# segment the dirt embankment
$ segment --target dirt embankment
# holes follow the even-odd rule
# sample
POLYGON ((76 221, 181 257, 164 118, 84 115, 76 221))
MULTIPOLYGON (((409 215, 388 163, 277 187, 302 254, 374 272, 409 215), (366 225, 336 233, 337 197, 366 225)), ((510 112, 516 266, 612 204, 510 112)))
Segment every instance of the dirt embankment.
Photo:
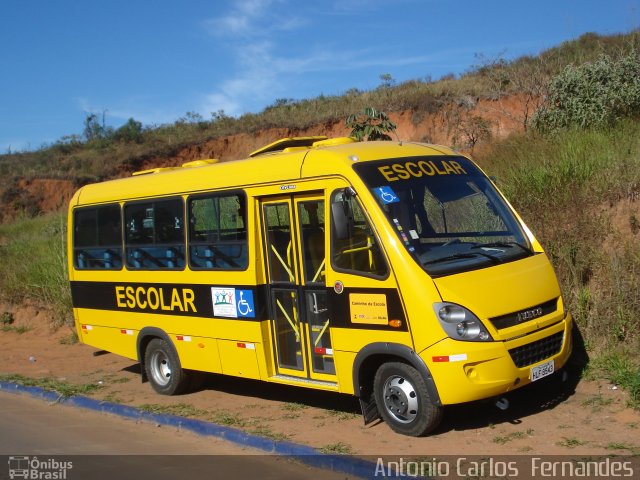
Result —
MULTIPOLYGON (((450 103, 434 113, 406 111, 390 113, 390 117, 397 125, 397 137, 406 141, 417 141, 448 145, 456 143, 458 147, 469 149, 474 138, 479 136, 476 146, 481 148, 488 138, 502 138, 523 128, 522 120, 526 112, 526 100, 521 96, 516 95, 493 100, 468 97, 456 103, 450 103), (470 119, 482 119, 485 123, 469 123, 470 119)), ((131 160, 120 166, 118 176, 128 176, 134 171, 166 166, 177 166, 193 160, 212 158, 226 161, 244 158, 251 152, 278 139, 295 136, 323 135, 329 137, 345 136, 350 134, 342 120, 317 125, 304 129, 273 128, 250 134, 244 133, 218 138, 187 146, 172 156, 154 156, 131 160)), ((3 215, 4 221, 10 220, 18 210, 33 214, 64 210, 77 187, 71 180, 41 178, 28 180, 18 179, 0 192, 5 208, 3 215)))
POLYGON ((382 422, 364 427, 355 397, 210 374, 204 390, 177 397, 155 395, 148 383, 141 384, 138 363, 110 354, 94 356, 95 349, 81 344, 68 344, 71 329, 50 330, 50 313, 34 306, 11 307, 0 304, 0 313, 12 309, 17 330, 0 332, 0 349, 3 359, 0 374, 19 374, 35 378, 47 378, 70 383, 101 385, 91 396, 95 398, 179 414, 198 417, 277 439, 287 439, 330 451, 366 455, 401 455, 406 458, 458 454, 476 455, 547 454, 587 455, 640 453, 640 413, 626 407, 629 396, 625 391, 605 382, 578 381, 577 375, 562 383, 558 375, 540 381, 511 394, 511 409, 502 412, 489 403, 476 403, 446 408, 443 423, 433 435, 423 438, 412 438, 396 434, 382 422))

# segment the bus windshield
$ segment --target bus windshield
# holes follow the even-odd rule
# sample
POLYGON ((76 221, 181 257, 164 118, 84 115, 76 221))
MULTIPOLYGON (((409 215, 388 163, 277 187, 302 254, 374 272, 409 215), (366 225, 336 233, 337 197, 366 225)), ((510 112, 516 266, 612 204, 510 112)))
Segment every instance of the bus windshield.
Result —
POLYGON ((427 156, 423 157, 402 158, 355 164, 354 168, 374 195, 403 244, 421 266, 432 276, 439 276, 477 269, 520 259, 533 254, 531 247, 515 216, 488 179, 473 163, 464 157, 442 156, 427 156))

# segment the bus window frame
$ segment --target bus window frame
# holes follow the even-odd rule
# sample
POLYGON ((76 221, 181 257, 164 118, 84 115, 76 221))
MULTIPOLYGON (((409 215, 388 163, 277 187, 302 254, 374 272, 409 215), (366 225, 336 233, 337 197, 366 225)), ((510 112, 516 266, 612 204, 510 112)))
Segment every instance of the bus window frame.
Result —
MULTIPOLYGON (((373 279, 383 281, 388 279, 391 274, 391 268, 390 263, 379 234, 367 210, 359 199, 359 195, 356 193, 352 197, 358 205, 362 212, 364 217, 372 232, 377 245, 380 251, 381 258, 385 265, 385 273, 381 275, 367 272, 362 270, 348 269, 343 268, 336 265, 334 259, 335 258, 336 242, 337 238, 333 216, 329 209, 330 231, 330 249, 329 253, 332 270, 337 273, 344 273, 373 279)), ((332 191, 329 196, 329 208, 332 209, 332 200, 337 192, 344 191, 347 187, 343 188, 337 188, 332 191)))
POLYGON ((218 190, 193 194, 188 195, 185 202, 186 248, 185 252, 186 258, 186 264, 190 270, 195 272, 206 271, 225 271, 236 272, 247 271, 251 263, 251 254, 249 228, 250 219, 248 195, 244 189, 234 189, 232 190, 218 190), (191 254, 190 249, 191 245, 191 228, 190 209, 191 201, 204 198, 221 197, 228 197, 235 195, 244 197, 244 217, 246 240, 245 238, 246 260, 246 265, 243 267, 232 268, 216 267, 211 268, 194 266, 191 261, 191 254))
MULTIPOLYGON (((186 212, 186 204, 184 196, 180 195, 173 195, 165 197, 151 197, 129 201, 123 201, 121 205, 121 214, 123 222, 123 228, 122 232, 123 238, 123 264, 126 270, 131 272, 144 271, 151 272, 174 271, 186 271, 188 263, 186 258, 187 248, 187 236, 185 224, 186 212), (158 203, 173 201, 174 200, 180 200, 182 204, 183 242, 185 260, 183 267, 168 267, 148 268, 142 267, 138 268, 128 265, 128 251, 126 224, 126 210, 127 206, 153 203, 155 211, 155 204, 158 203)), ((163 246, 168 244, 159 244, 163 246)), ((134 245, 132 248, 136 248, 134 245)))
MULTIPOLYGON (((71 250, 73 253, 72 264, 75 271, 121 271, 126 268, 124 238, 124 215, 121 201, 116 201, 107 203, 88 205, 74 206, 72 216, 72 241, 71 250), (77 215, 79 211, 95 209, 94 210, 106 207, 114 207, 112 206, 118 207, 120 220, 120 242, 119 246, 120 250, 120 267, 106 268, 99 268, 79 267, 77 261, 76 251, 79 247, 76 247, 76 235, 77 215)), ((99 246, 97 246, 87 248, 95 248, 99 246)))

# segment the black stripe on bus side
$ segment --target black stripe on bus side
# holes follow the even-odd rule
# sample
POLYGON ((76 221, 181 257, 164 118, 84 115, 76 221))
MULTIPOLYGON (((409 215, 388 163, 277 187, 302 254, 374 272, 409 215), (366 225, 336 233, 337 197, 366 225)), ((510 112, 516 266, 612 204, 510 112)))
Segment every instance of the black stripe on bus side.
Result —
POLYGON ((182 284, 153 283, 105 282, 71 281, 72 304, 76 308, 160 314, 175 316, 214 317, 212 292, 212 288, 233 288, 237 290, 248 290, 253 291, 254 317, 238 317, 216 316, 215 319, 227 319, 249 321, 262 321, 268 319, 267 298, 266 286, 182 284), (143 291, 138 296, 142 301, 138 303, 136 293, 140 287, 143 291), (149 293, 150 289, 154 291, 151 306, 149 300, 149 293), (126 294, 132 293, 133 299, 126 294))
MULTIPOLYGON (((71 281, 72 304, 76 308, 145 313, 175 316, 208 317, 219 319, 250 321, 262 321, 270 319, 268 304, 268 286, 189 284, 108 282, 71 281), (214 316, 213 307, 212 288, 233 288, 237 290, 251 290, 253 294, 255 317, 230 317, 214 316), (141 307, 136 300, 132 306, 126 291, 133 292, 134 299, 138 288, 145 290, 140 296, 145 306, 141 307), (148 292, 152 288, 157 296, 156 309, 149 305, 148 292), (193 292, 185 294, 185 290, 193 292), (177 299, 173 298, 175 292, 177 299)), ((372 330, 408 331, 408 325, 397 289, 375 288, 357 288, 347 288, 340 294, 335 293, 333 288, 326 288, 331 322, 331 327, 372 330), (366 323, 352 323, 349 294, 384 294, 386 298, 388 318, 401 320, 401 327, 366 323)), ((317 289, 317 287, 303 287, 302 290, 317 289)))

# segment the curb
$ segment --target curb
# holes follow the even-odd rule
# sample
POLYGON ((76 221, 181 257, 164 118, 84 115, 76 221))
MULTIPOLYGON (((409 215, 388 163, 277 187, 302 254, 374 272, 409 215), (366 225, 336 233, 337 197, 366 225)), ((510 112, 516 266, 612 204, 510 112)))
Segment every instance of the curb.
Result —
POLYGON ((157 414, 143 411, 134 407, 98 400, 83 396, 75 396, 64 397, 55 392, 34 386, 25 386, 10 382, 0 382, 0 392, 5 392, 19 394, 26 394, 32 397, 89 410, 115 415, 129 419, 140 420, 184 429, 200 435, 218 437, 236 444, 253 448, 264 452, 292 458, 308 466, 347 474, 362 478, 370 478, 375 469, 376 465, 366 460, 340 455, 324 454, 311 447, 287 441, 278 441, 248 433, 238 429, 219 425, 209 422, 167 414, 157 414))

